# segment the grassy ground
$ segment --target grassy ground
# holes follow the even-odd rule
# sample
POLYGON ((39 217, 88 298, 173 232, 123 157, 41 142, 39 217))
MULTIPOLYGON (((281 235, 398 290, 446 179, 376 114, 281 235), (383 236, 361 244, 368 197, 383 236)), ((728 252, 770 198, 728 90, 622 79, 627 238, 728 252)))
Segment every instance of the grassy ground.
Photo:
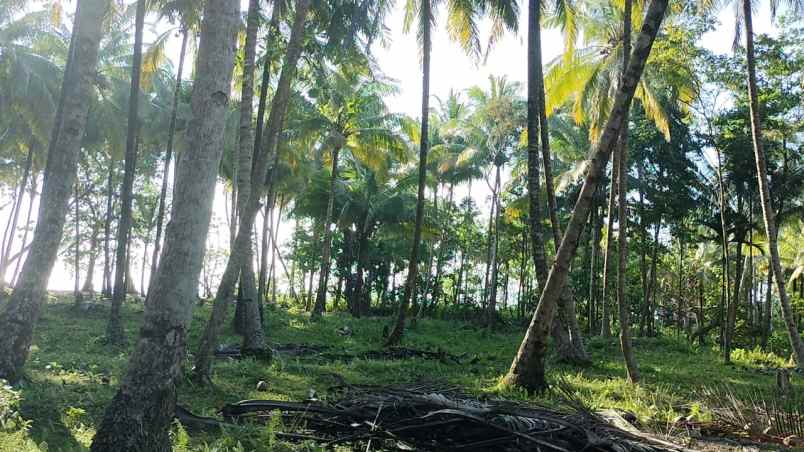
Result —
MULTIPOLYGON (((130 348, 110 348, 101 342, 108 310, 102 305, 76 313, 68 300, 51 297, 38 326, 24 384, 15 388, 0 388, 0 451, 50 450, 55 451, 85 450, 124 371, 130 348)), ((444 351, 476 358, 472 364, 446 364, 436 360, 411 359, 395 361, 356 359, 349 362, 280 357, 268 366, 251 360, 217 360, 215 367, 215 389, 196 387, 184 380, 179 391, 179 402, 197 414, 213 415, 223 403, 252 398, 294 400, 306 398, 311 388, 323 394, 340 376, 350 383, 387 384, 425 380, 460 385, 469 392, 511 398, 528 398, 524 393, 498 389, 497 383, 508 367, 521 338, 522 330, 491 333, 463 323, 424 319, 404 338, 406 347, 444 351), (268 383, 267 392, 257 392, 256 385, 261 380, 268 383)), ((774 375, 761 371, 764 364, 783 363, 779 358, 738 351, 736 365, 724 366, 714 350, 689 347, 683 340, 668 338, 634 340, 644 382, 637 386, 626 383, 616 340, 593 339, 588 346, 596 365, 584 369, 552 365, 552 378, 564 377, 585 402, 594 408, 621 408, 635 413, 645 428, 667 432, 672 421, 681 415, 708 416, 697 400, 701 385, 728 383, 740 394, 774 387, 774 375)), ((356 353, 379 348, 386 318, 353 319, 346 315, 329 315, 319 322, 311 322, 306 314, 268 310, 266 329, 271 342, 336 346, 338 352, 356 353), (353 332, 352 336, 341 336, 336 331, 347 325, 353 332)), ((239 434, 239 444, 233 435, 187 438, 181 430, 176 436, 177 450, 251 450, 290 447, 278 445, 270 446, 270 431, 259 429, 239 434)), ((143 309, 142 303, 132 302, 125 305, 125 329, 132 345, 136 337, 143 309)), ((208 305, 195 310, 189 350, 193 351, 208 313, 208 305)), ((222 343, 239 343, 227 328, 222 343)), ((793 380, 798 394, 804 391, 801 377, 793 380)), ((544 405, 556 402, 550 397, 531 400, 544 405)))

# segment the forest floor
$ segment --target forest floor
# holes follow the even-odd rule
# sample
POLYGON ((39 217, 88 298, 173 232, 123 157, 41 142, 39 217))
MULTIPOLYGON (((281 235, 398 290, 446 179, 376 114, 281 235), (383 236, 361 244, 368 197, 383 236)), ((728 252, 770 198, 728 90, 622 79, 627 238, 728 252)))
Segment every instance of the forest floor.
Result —
MULTIPOLYGON (((324 356, 295 356, 279 353, 270 365, 251 360, 217 359, 214 371, 215 388, 193 386, 187 379, 179 388, 179 403, 197 415, 214 416, 221 405, 246 399, 305 400, 313 390, 320 395, 343 380, 351 384, 394 384, 427 381, 459 386, 471 394, 528 401, 549 406, 558 403, 556 395, 529 398, 524 392, 498 389, 498 381, 507 370, 521 340, 521 327, 492 332, 462 322, 424 319, 404 337, 404 347, 448 353, 462 358, 458 361, 418 358, 393 360, 368 358, 363 353, 380 349, 385 318, 354 319, 345 314, 326 315, 321 321, 311 322, 307 314, 272 309, 266 310, 266 330, 271 344, 301 344, 326 347, 333 353, 363 355, 355 359, 328 359, 324 356)), ((127 302, 123 313, 130 347, 111 348, 102 342, 108 311, 106 304, 92 302, 87 309, 75 311, 70 297, 51 296, 37 327, 33 349, 26 368, 27 378, 14 388, 0 386, 0 451, 48 450, 53 451, 86 450, 125 369, 142 317, 142 302, 127 302)), ((725 440, 726 447, 693 439, 676 422, 683 417, 694 421, 712 420, 700 396, 705 385, 728 384, 738 396, 775 388, 775 373, 764 366, 774 363, 748 352, 738 352, 733 365, 724 365, 715 349, 689 346, 683 338, 635 338, 635 349, 643 380, 638 386, 626 382, 616 339, 594 338, 587 343, 595 365, 583 368, 551 364, 551 378, 562 377, 585 404, 594 409, 620 409, 635 414, 639 428, 692 447, 707 450, 744 450, 736 438, 725 440)), ((317 450, 315 445, 281 445, 263 427, 188 438, 181 428, 175 436, 176 450, 317 450)), ((209 302, 195 310, 189 349, 194 350, 210 309, 209 302)), ((794 393, 804 394, 804 376, 793 375, 794 393)), ((228 324, 221 343, 239 344, 228 324)))

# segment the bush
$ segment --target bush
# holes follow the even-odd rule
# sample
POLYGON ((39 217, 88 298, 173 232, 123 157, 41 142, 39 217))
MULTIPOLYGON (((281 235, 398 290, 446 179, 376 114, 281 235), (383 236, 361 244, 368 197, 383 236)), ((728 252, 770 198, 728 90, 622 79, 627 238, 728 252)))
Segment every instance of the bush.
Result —
POLYGON ((764 352, 758 347, 756 347, 752 350, 748 350, 739 348, 732 351, 732 360, 737 363, 747 366, 756 367, 766 367, 777 368, 786 367, 786 363, 785 359, 771 352, 764 352))
POLYGON ((19 408, 20 394, 10 386, 6 384, 5 380, 0 380, 0 452, 9 452, 38 451, 47 450, 46 442, 38 445, 30 439, 28 432, 30 425, 30 421, 25 420, 19 413, 19 408))

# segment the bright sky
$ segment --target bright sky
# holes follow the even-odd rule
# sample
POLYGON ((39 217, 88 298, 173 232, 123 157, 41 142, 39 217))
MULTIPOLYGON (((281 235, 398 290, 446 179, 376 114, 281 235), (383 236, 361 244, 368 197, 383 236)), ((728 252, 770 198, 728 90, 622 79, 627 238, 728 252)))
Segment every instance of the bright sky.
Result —
MULTIPOLYGON (((451 89, 461 91, 476 85, 487 88, 489 75, 504 75, 515 81, 524 81, 526 68, 526 49, 524 39, 524 29, 517 35, 508 34, 498 42, 485 63, 475 61, 463 53, 458 46, 450 42, 445 29, 444 11, 439 11, 438 25, 434 33, 431 66, 431 106, 436 104, 434 98, 439 97, 444 98, 451 89)), ((402 30, 404 1, 397 1, 397 5, 387 22, 390 32, 390 44, 384 48, 377 46, 374 52, 380 66, 386 76, 396 80, 399 87, 399 94, 388 100, 391 110, 419 118, 421 110, 422 77, 417 43, 414 34, 403 34, 402 30)), ((734 12, 729 8, 720 14, 720 25, 717 30, 704 36, 703 45, 710 50, 720 53, 730 53, 734 30, 734 12)), ((210 237, 210 245, 216 247, 226 247, 228 233, 225 228, 224 191, 219 187, 216 198, 214 222, 223 223, 224 227, 210 237)), ((561 34, 556 30, 548 30, 543 33, 543 52, 545 64, 563 51, 561 34)), ((67 263, 60 260, 56 265, 49 284, 50 289, 71 290, 73 283, 67 263)), ((767 1, 762 0, 754 17, 755 33, 775 33, 775 29, 771 23, 767 1)), ((474 198, 481 205, 486 204, 489 191, 483 183, 476 183, 474 198)), ((132 273, 139 287, 139 264, 142 249, 135 249, 132 273)), ((292 225, 283 222, 280 243, 288 239, 292 225)), ((8 213, 7 208, 0 213, 0 224, 5 224, 8 213)), ((100 287, 101 261, 97 269, 96 288, 100 287)), ((524 27, 527 13, 522 10, 519 23, 524 27)), ((174 55, 178 53, 178 41, 170 46, 174 55)), ((482 24, 481 31, 487 31, 487 24, 482 24)))

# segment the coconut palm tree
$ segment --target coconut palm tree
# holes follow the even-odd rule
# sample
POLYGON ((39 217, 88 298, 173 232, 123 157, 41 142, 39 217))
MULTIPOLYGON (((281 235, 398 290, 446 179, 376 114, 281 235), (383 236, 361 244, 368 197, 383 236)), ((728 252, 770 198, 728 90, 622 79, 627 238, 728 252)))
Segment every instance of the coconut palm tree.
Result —
MULTIPOLYGON (((242 259, 247 253, 246 247, 251 247, 254 220, 259 210, 261 197, 269 165, 276 160, 281 133, 284 128, 284 122, 291 96, 291 84, 295 78, 297 64, 302 52, 303 39, 305 34, 304 27, 310 5, 310 0, 296 0, 293 22, 282 69, 277 85, 262 142, 263 147, 255 156, 252 168, 252 187, 245 214, 241 216, 234 243, 216 294, 213 309, 196 356, 195 378, 202 383, 210 378, 212 354, 226 313, 228 301, 232 295, 242 267, 242 259)), ((245 352, 265 357, 268 352, 263 348, 244 348, 245 352)), ((244 342, 244 346, 252 344, 244 342)))
MULTIPOLYGON (((418 39, 421 46, 422 68, 422 101, 419 150, 418 198, 412 248, 408 265, 408 271, 404 292, 394 326, 386 340, 386 346, 397 345, 401 339, 404 331, 407 311, 416 288, 418 272, 419 249, 421 243, 427 175, 427 156, 429 149, 429 97, 431 45, 431 36, 440 0, 413 0, 406 2, 404 31, 409 32, 412 26, 416 25, 418 39)), ((479 55, 480 45, 477 22, 483 16, 488 14, 493 21, 492 36, 501 34, 505 27, 515 29, 517 25, 518 13, 516 3, 504 0, 484 0, 476 2, 468 2, 457 0, 447 0, 447 28, 451 39, 458 43, 468 54, 479 55)))
POLYGON ((61 97, 51 137, 44 183, 33 244, 20 274, 19 280, 11 297, 0 315, 0 324, 4 333, 0 342, 0 378, 16 381, 27 358, 33 336, 33 332, 45 294, 48 279, 56 260, 64 226, 69 200, 72 190, 92 92, 104 17, 111 3, 107 0, 80 0, 78 4, 70 49, 62 84, 61 97))
POLYGON ((134 42, 131 71, 130 88, 128 102, 127 132, 124 165, 124 174, 120 192, 121 196, 121 209, 119 219, 117 235, 117 247, 115 255, 115 273, 111 308, 106 330, 106 340, 112 345, 123 345, 126 340, 123 329, 120 309, 128 291, 126 283, 126 273, 129 259, 128 250, 132 217, 133 184, 135 175, 138 149, 140 84, 142 61, 142 46, 146 5, 146 0, 138 0, 136 6, 134 42))
POLYGON ((192 30, 198 27, 197 5, 191 3, 187 0, 168 0, 163 4, 155 5, 159 11, 160 17, 167 18, 171 23, 179 21, 178 27, 171 27, 155 40, 148 52, 144 56, 145 62, 155 68, 157 62, 163 58, 168 40, 172 33, 178 31, 181 36, 181 42, 173 92, 162 174, 162 178, 156 217, 154 246, 151 259, 151 280, 156 274, 158 259, 161 251, 163 228, 165 218, 168 186, 169 182, 168 174, 173 157, 179 100, 181 92, 185 61, 189 47, 193 45, 194 41, 190 35, 192 30))
MULTIPOLYGON (((758 185, 766 235, 773 273, 776 283, 782 309, 783 319, 787 328, 790 342, 796 362, 800 366, 804 366, 804 344, 798 331, 789 296, 786 290, 784 273, 782 269, 778 243, 778 233, 776 221, 776 214, 772 205, 765 151, 763 147, 762 128, 760 121, 752 16, 752 0, 742 0, 742 17, 745 30, 749 107, 753 147, 756 165, 758 185)), ((804 9, 804 3, 798 0, 792 0, 788 3, 798 16, 804 9)), ((772 2, 774 13, 779 2, 777 0, 772 2)))
POLYGON ((228 96, 233 66, 240 2, 232 0, 205 3, 197 65, 197 73, 192 96, 193 119, 190 125, 191 152, 183 153, 179 165, 172 219, 166 231, 166 246, 145 313, 144 324, 139 340, 130 357, 127 373, 106 412, 93 441, 92 451, 114 451, 123 449, 169 450, 171 446, 169 431, 175 408, 175 380, 179 375, 186 345, 187 333, 203 258, 205 238, 209 227, 215 186, 222 149, 224 112, 228 107, 228 96), (130 428, 138 424, 142 428, 130 428))
POLYGON ((555 261, 544 286, 540 299, 522 343, 508 373, 504 379, 504 383, 523 387, 530 391, 540 391, 546 387, 544 359, 545 360, 551 323, 557 302, 565 286, 571 261, 575 254, 583 225, 588 217, 589 210, 603 170, 624 126, 623 121, 632 99, 667 7, 667 0, 653 0, 648 9, 639 35, 634 46, 631 60, 616 95, 614 104, 603 132, 592 152, 588 171, 560 246, 555 261))
POLYGON ((494 168, 494 182, 489 184, 492 191, 492 210, 490 215, 487 272, 487 299, 483 302, 486 307, 486 320, 490 327, 496 322, 496 304, 498 268, 497 252, 501 210, 501 173, 503 165, 510 159, 518 144, 525 118, 524 101, 518 96, 521 88, 518 83, 509 81, 504 77, 490 76, 488 92, 476 86, 468 89, 468 95, 472 109, 472 115, 468 122, 468 131, 469 141, 474 144, 475 157, 494 168))
MULTIPOLYGON (((593 0, 573 6, 571 14, 556 14, 547 21, 552 24, 560 24, 565 31, 565 52, 550 63, 545 79, 547 99, 546 112, 549 116, 558 108, 569 103, 576 123, 585 123, 589 128, 592 141, 598 138, 611 105, 631 42, 623 38, 628 30, 641 27, 643 2, 637 2, 629 15, 624 12, 631 3, 602 0, 593 0), (582 48, 577 48, 578 35, 583 35, 582 48)), ((667 79, 661 71, 661 66, 655 65, 649 60, 635 94, 646 113, 669 140, 670 132, 667 98, 673 98, 683 110, 694 97, 695 86, 692 68, 683 65, 693 60, 682 61, 682 66, 674 68, 688 76, 674 78, 673 95, 664 95, 662 91, 667 79)), ((603 316, 601 324, 601 334, 606 337, 611 334, 610 307, 608 300, 612 285, 609 278, 614 240, 608 240, 604 256, 603 301, 603 316)), ((617 182, 621 165, 619 147, 613 158, 612 186, 609 192, 607 222, 610 238, 617 213, 617 182)))
POLYGON ((335 186, 338 176, 338 160, 341 152, 345 151, 370 167, 386 162, 379 154, 387 152, 399 156, 407 149, 395 130, 400 118, 388 113, 382 96, 390 91, 390 87, 377 82, 367 81, 343 72, 330 75, 328 83, 319 83, 311 94, 314 98, 312 115, 297 125, 306 130, 314 130, 323 135, 325 147, 331 150, 331 168, 327 207, 323 225, 323 246, 320 272, 315 304, 313 308, 313 317, 319 317, 325 309, 328 278, 331 262, 332 227, 335 192, 335 186))

